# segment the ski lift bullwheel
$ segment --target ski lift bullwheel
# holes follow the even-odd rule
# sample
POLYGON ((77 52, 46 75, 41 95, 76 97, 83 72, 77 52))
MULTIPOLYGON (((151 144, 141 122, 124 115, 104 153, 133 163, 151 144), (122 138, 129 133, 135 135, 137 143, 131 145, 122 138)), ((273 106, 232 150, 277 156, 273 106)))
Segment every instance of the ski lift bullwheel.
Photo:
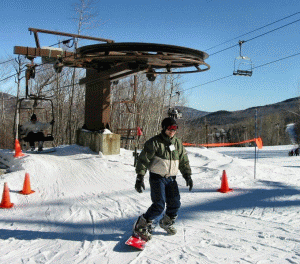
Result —
POLYGON ((155 74, 178 74, 198 72, 209 70, 210 66, 203 61, 208 58, 208 54, 198 50, 178 46, 161 44, 147 43, 110 43, 108 44, 100 44, 84 46, 77 49, 77 57, 74 63, 86 68, 93 68, 102 71, 108 70, 121 64, 126 63, 131 70, 137 70, 146 73, 149 80, 153 81, 155 74))

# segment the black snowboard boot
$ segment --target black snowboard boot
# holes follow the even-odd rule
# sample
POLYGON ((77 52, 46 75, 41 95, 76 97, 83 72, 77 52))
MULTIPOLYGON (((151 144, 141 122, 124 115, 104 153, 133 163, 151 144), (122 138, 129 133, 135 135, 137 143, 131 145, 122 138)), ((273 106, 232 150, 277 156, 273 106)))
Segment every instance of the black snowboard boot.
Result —
POLYGON ((164 216, 159 222, 160 227, 167 231, 168 234, 171 235, 175 235, 177 232, 176 228, 174 226, 175 221, 177 217, 172 217, 172 218, 167 215, 164 215, 164 216))
POLYGON ((38 144, 38 151, 43 151, 43 141, 39 141, 38 144))
POLYGON ((134 225, 133 231, 135 235, 136 235, 147 241, 151 239, 152 227, 152 225, 153 221, 147 221, 142 214, 138 219, 134 225))

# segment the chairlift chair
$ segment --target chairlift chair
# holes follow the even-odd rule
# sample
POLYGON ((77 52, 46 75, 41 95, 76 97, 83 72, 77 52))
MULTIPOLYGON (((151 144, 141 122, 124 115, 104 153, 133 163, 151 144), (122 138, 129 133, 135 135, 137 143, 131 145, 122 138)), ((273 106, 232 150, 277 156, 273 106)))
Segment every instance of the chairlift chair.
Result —
POLYGON ((252 75, 253 69, 253 65, 250 58, 244 56, 240 56, 236 58, 234 64, 234 70, 233 75, 243 76, 247 76, 251 77, 252 75))
MULTIPOLYGON (((171 91, 169 103, 168 116, 173 118, 176 119, 180 119, 182 118, 182 114, 178 109, 177 107, 176 109, 176 102, 174 107, 171 107, 172 92, 173 88, 172 87, 171 91)), ((178 100, 177 104, 179 101, 180 92, 178 91, 174 93, 178 96, 177 102, 178 100)))
POLYGON ((180 119, 182 118, 182 114, 179 110, 174 107, 175 108, 169 108, 168 111, 168 116, 173 118, 176 119, 180 119))
MULTIPOLYGON (((15 118, 15 122, 16 126, 14 129, 14 133, 18 138, 20 142, 22 141, 27 142, 24 132, 21 128, 22 126, 22 122, 26 122, 28 122, 30 117, 32 114, 40 112, 39 114, 38 114, 40 118, 45 120, 45 121, 49 122, 47 114, 45 107, 45 106, 41 105, 40 101, 45 101, 49 103, 50 105, 51 117, 53 118, 49 121, 54 120, 54 106, 52 100, 48 98, 41 97, 30 95, 30 96, 26 98, 22 98, 17 101, 17 109, 15 118), (26 121, 25 120, 27 117, 26 121), (17 127, 17 132, 16 130, 17 127)), ((44 141, 52 141, 54 140, 53 133, 54 128, 54 124, 51 124, 51 129, 49 134, 45 135, 44 141)))
POLYGON ((234 62, 234 68, 233 75, 242 76, 246 76, 250 77, 252 76, 253 68, 253 64, 250 58, 245 56, 242 56, 241 53, 242 44, 246 41, 239 41, 240 51, 240 56, 237 57, 234 62))

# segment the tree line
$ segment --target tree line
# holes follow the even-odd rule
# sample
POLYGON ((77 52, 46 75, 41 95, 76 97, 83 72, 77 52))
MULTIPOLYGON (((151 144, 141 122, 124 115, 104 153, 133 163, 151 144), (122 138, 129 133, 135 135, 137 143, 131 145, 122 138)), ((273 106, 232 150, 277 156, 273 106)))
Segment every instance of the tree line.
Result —
MULTIPOLYGON (((139 143, 143 143, 146 139, 160 131, 162 118, 166 116, 166 107, 174 104, 173 100, 170 101, 170 96, 171 90, 175 92, 181 88, 180 76, 166 75, 162 75, 156 78, 155 82, 149 82, 144 74, 139 74, 136 78, 136 89, 134 92, 134 77, 127 78, 111 85, 111 117, 110 128, 112 132, 117 133, 118 129, 135 129, 139 126, 143 131, 143 135, 140 139, 139 143)), ((52 65, 44 64, 36 69, 35 78, 30 79, 29 84, 29 94, 36 96, 38 98, 45 98, 49 99, 53 102, 54 125, 54 145, 72 144, 76 143, 76 130, 84 125, 85 89, 85 85, 79 85, 79 80, 85 76, 85 70, 65 68, 59 73, 55 72, 52 65)), ((7 83, 9 88, 2 89, 0 100, 1 113, 0 120, 0 148, 13 148, 14 140, 14 133, 16 110, 16 101, 25 96, 25 80, 24 78, 26 66, 29 62, 24 56, 18 56, 13 61, 13 68, 15 72, 15 83, 11 86, 7 83), (9 94, 15 95, 9 98, 9 94)), ((28 109, 21 110, 20 121, 20 125, 25 122, 29 121, 31 115, 35 112, 41 122, 50 122, 52 118, 52 109, 50 104, 43 100, 38 99, 34 108, 32 103, 28 105, 28 109)), ((130 147, 137 142, 130 140, 127 147, 130 147)), ((4 83, 1 87, 5 87, 4 83)))
MULTIPOLYGON (((293 123, 295 124, 296 132, 300 136, 300 125, 298 113, 300 113, 300 107, 296 108, 294 113, 283 111, 267 115, 260 114, 258 111, 258 118, 252 117, 242 121, 231 123, 225 123, 216 125, 205 122, 205 118, 203 118, 198 122, 193 122, 183 121, 183 130, 182 137, 186 142, 199 144, 220 143, 233 143, 245 141, 257 137, 261 137, 265 146, 284 145, 292 144, 291 140, 286 130, 287 125, 293 123)), ((239 146, 250 146, 255 143, 246 143, 239 146)), ((298 144, 300 144, 300 138, 298 135, 298 144)))
MULTIPOLYGON (((122 147, 131 148, 135 146, 140 147, 146 140, 160 131, 162 119, 167 116, 168 108, 186 104, 184 96, 176 97, 176 92, 182 90, 182 81, 180 75, 159 75, 154 82, 149 82, 144 74, 138 74, 136 79, 129 77, 111 85, 111 117, 110 128, 113 133, 123 130, 127 131, 139 127, 143 130, 143 134, 138 140, 126 139, 126 136, 122 138, 122 147)), ((29 86, 30 94, 51 99, 53 103, 55 120, 53 145, 76 144, 76 130, 84 125, 85 85, 79 85, 79 80, 85 76, 85 70, 65 68, 59 73, 55 72, 52 65, 45 64, 36 69, 36 75, 34 79, 30 79, 29 86)), ((295 109, 295 113, 287 112, 281 112, 263 116, 258 114, 257 122, 253 117, 238 123, 215 125, 205 122, 193 123, 184 118, 178 120, 179 127, 178 136, 185 142, 202 144, 209 143, 216 143, 239 142, 256 137, 262 137, 264 145, 283 145, 291 143, 285 130, 288 123, 295 123, 300 135, 299 116, 299 109, 295 109)), ((1 65, 1 71, 3 79, 14 71, 14 84, 2 83, 2 87, 9 87, 2 90, 0 101, 0 148, 13 148, 16 105, 16 101, 24 96, 25 88, 24 77, 26 65, 30 62, 21 56, 17 56, 10 63, 12 71, 8 71, 7 65, 1 65), (10 97, 6 94, 14 94, 16 97, 10 97)), ((50 122, 52 118, 52 107, 41 100, 37 106, 44 109, 38 114, 41 122, 50 122)), ((29 109, 24 111, 20 121, 24 122, 28 121, 32 113, 37 110, 29 109)))

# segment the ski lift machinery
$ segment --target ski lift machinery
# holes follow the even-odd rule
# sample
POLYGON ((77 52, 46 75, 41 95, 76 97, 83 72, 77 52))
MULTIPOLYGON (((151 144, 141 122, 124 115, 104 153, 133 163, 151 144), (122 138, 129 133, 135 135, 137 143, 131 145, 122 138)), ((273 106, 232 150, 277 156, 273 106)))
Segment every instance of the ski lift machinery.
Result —
POLYGON ((252 75, 253 69, 253 65, 251 59, 248 57, 244 56, 243 57, 241 53, 242 45, 245 41, 239 41, 240 52, 240 56, 235 58, 234 64, 234 68, 233 75, 242 76, 246 76, 251 77, 252 75))
MULTIPOLYGON (((205 61, 208 57, 207 53, 201 51, 179 46, 151 43, 116 43, 112 40, 98 38, 48 30, 29 28, 29 31, 34 33, 36 48, 17 46, 14 47, 14 53, 32 57, 32 61, 36 57, 48 57, 48 59, 57 59, 56 68, 56 72, 60 71, 62 67, 70 67, 87 69, 87 73, 86 77, 80 80, 80 84, 86 85, 85 104, 85 121, 86 129, 92 131, 98 131, 108 126, 110 122, 111 108, 106 106, 110 104, 110 88, 111 82, 140 73, 144 73, 149 81, 154 81, 157 74, 184 74, 204 72, 211 68, 205 61), (83 46, 77 49, 73 52, 67 51, 51 50, 47 47, 41 48, 38 37, 38 33, 44 33, 107 42, 104 44, 98 44, 83 46), (96 83, 99 88, 95 89, 96 83)), ((82 130, 82 134, 86 133, 82 130)))
MULTIPOLYGON (((26 80, 26 86, 25 97, 18 99, 16 107, 14 134, 16 138, 18 138, 21 143, 22 140, 26 142, 25 136, 21 129, 23 122, 28 122, 32 114, 38 114, 39 119, 43 122, 49 122, 51 117, 51 120, 54 120, 54 105, 51 99, 43 96, 36 95, 29 93, 28 85, 29 79, 34 78, 35 76, 35 65, 27 65, 27 69, 25 74, 26 80), (51 112, 49 115, 47 111, 51 112)), ((49 132, 45 136, 44 141, 54 141, 53 132, 54 128, 54 124, 51 124, 51 128, 49 132)))

